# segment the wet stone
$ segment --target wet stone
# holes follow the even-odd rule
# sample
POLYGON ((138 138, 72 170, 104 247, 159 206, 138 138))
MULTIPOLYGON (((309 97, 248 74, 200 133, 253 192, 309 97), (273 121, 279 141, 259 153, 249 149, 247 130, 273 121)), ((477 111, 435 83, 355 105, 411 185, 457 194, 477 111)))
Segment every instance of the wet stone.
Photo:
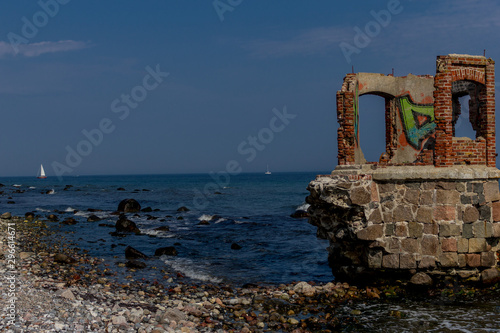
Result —
POLYGON ((419 268, 421 269, 432 268, 436 267, 435 258, 431 256, 423 256, 418 265, 419 268))
POLYGON ((413 254, 405 253, 407 254, 402 253, 404 254, 400 254, 400 269, 410 269, 417 268, 417 264, 413 254))
POLYGON ((465 255, 467 266, 472 267, 479 267, 480 265, 480 261, 481 259, 480 254, 465 254, 465 255))
POLYGON ((390 236, 394 235, 395 229, 395 225, 392 223, 386 223, 385 226, 385 236, 390 236))
POLYGON ((481 238, 488 238, 492 236, 492 224, 488 222, 479 221, 472 224, 473 226, 473 233, 474 237, 481 238))
POLYGON ((396 269, 399 268, 399 254, 389 254, 383 256, 382 265, 382 267, 387 268, 392 268, 396 269))
POLYGON ((438 254, 439 246, 439 241, 438 237, 434 236, 429 236, 427 235, 422 238, 421 243, 421 251, 423 255, 430 255, 435 256, 438 254))
POLYGON ((480 219, 483 220, 490 220, 492 215, 491 212, 491 207, 487 205, 484 205, 479 207, 480 219))
POLYGON ((472 224, 464 224, 462 230, 462 237, 466 239, 469 239, 473 237, 473 228, 472 224))
POLYGON ((448 223, 441 223, 440 225, 439 236, 442 237, 459 236, 461 233, 461 226, 456 224, 448 223))
POLYGON ((468 223, 475 222, 479 220, 479 212, 476 207, 471 206, 467 206, 465 209, 463 216, 463 221, 464 223, 468 223))
POLYGON ((410 237, 418 238, 422 236, 423 234, 424 225, 420 223, 414 222, 410 222, 409 224, 408 222, 409 236, 410 237))
POLYGON ((458 253, 448 252, 442 254, 439 259, 442 267, 457 267, 458 265, 458 253))
POLYGON ((495 254, 494 252, 482 252, 481 255, 481 266, 486 267, 492 267, 496 265, 496 261, 495 254))

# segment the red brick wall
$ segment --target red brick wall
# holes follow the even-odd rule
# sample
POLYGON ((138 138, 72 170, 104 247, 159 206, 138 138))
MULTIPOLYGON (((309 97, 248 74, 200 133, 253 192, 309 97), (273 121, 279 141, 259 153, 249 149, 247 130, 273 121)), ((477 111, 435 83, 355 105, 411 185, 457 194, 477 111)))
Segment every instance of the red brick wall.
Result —
POLYGON ((438 167, 445 167, 465 163, 485 165, 495 167, 496 163, 495 113, 495 94, 494 61, 483 57, 476 57, 457 55, 437 56, 437 73, 435 77, 434 108, 436 123, 436 142, 434 154, 434 164, 438 167), (483 141, 466 141, 453 139, 452 106, 452 99, 451 86, 452 82, 465 80, 476 82, 485 86, 485 92, 479 95, 479 101, 482 105, 479 114, 481 118, 478 131, 478 137, 482 137, 483 141), (476 156, 470 160, 470 156, 476 156))
POLYGON ((453 138, 453 160, 455 165, 460 165, 464 164, 469 165, 486 165, 486 141, 484 138, 480 138, 477 140, 473 140, 458 138, 453 138))

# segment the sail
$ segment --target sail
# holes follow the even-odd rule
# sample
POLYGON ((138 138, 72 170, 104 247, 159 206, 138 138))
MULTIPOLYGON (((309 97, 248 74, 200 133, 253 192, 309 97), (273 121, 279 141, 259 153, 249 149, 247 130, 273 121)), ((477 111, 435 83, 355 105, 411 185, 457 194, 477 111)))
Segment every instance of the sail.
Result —
POLYGON ((41 166, 40 173, 40 177, 45 177, 45 175, 46 177, 45 172, 42 164, 41 166))

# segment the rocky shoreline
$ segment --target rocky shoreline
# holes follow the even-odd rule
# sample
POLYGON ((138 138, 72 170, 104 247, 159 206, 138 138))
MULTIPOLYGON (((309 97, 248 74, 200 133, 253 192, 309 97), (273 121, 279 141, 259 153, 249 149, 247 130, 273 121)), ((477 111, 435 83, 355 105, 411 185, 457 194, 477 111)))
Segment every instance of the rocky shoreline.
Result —
MULTIPOLYGON (((2 304, 14 304, 16 313, 14 327, 9 320, 9 308, 2 308, 0 328, 8 332, 269 332, 333 332, 363 328, 356 318, 361 314, 358 310, 346 311, 348 305, 357 302, 382 302, 398 297, 406 296, 404 285, 396 286, 364 287, 351 286, 346 283, 329 283, 321 285, 305 282, 278 285, 247 285, 240 287, 223 284, 204 284, 184 283, 180 277, 170 276, 169 283, 136 281, 124 283, 116 280, 111 269, 101 261, 57 240, 42 220, 29 221, 13 217, 8 219, 0 219, 0 271, 3 277, 15 276, 15 298, 12 297, 10 280, 3 278, 0 288, 2 304), (10 274, 12 270, 10 252, 15 252, 15 274, 10 274), (8 226, 15 231, 15 243, 10 236, 8 226), (50 244, 44 240, 51 238, 50 244)), ((451 298, 452 292, 426 290, 430 295, 436 294, 451 298)))

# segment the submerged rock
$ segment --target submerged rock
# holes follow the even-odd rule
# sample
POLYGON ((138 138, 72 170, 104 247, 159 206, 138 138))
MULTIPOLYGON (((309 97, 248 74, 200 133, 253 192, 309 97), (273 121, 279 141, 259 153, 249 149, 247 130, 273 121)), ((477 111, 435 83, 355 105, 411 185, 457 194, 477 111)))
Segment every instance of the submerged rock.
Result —
POLYGON ((67 218, 63 221, 60 223, 67 225, 73 225, 77 224, 77 221, 73 218, 69 217, 67 218))
POLYGON ((125 250, 125 256, 127 259, 146 258, 147 258, 147 256, 141 252, 134 248, 130 246, 128 246, 125 250))
POLYGON ((133 221, 129 220, 123 215, 121 215, 115 225, 117 231, 122 232, 129 232, 140 233, 140 231, 136 225, 133 221))
POLYGON ((91 215, 87 218, 87 222, 96 222, 101 220, 102 219, 95 215, 91 215))
POLYGON ((141 207, 139 203, 134 199, 125 199, 121 201, 118 206, 118 211, 128 213, 132 213, 139 212, 141 209, 141 207))
POLYGON ((151 207, 147 207, 141 210, 143 212, 152 212, 153 211, 151 207))
POLYGON ((153 230, 162 231, 168 231, 170 230, 168 226, 161 226, 156 228, 153 230))
POLYGON ((305 218, 309 217, 309 213, 306 211, 302 210, 298 210, 296 211, 290 215, 293 218, 305 218))
POLYGON ((155 256, 160 256, 165 255, 172 256, 176 256, 178 253, 175 247, 171 246, 167 247, 158 248, 155 252, 155 256))
POLYGON ((177 212, 185 212, 190 211, 187 207, 183 206, 179 208, 178 207, 177 212))
POLYGON ((25 218, 30 221, 34 219, 35 216, 33 212, 28 212, 26 213, 25 214, 25 218))
POLYGON ((59 253, 54 256, 54 261, 60 263, 70 264, 71 263, 75 263, 76 261, 75 259, 71 257, 61 253, 59 253))
POLYGON ((242 249, 242 245, 241 247, 240 245, 236 243, 232 243, 231 245, 231 249, 234 250, 238 250, 242 249))
POLYGON ((136 260, 129 260, 125 265, 126 267, 131 268, 143 269, 144 268, 148 266, 143 262, 136 260))
POLYGON ((47 216, 47 219, 50 221, 54 222, 59 220, 60 219, 56 216, 58 215, 52 214, 51 214, 47 216))

